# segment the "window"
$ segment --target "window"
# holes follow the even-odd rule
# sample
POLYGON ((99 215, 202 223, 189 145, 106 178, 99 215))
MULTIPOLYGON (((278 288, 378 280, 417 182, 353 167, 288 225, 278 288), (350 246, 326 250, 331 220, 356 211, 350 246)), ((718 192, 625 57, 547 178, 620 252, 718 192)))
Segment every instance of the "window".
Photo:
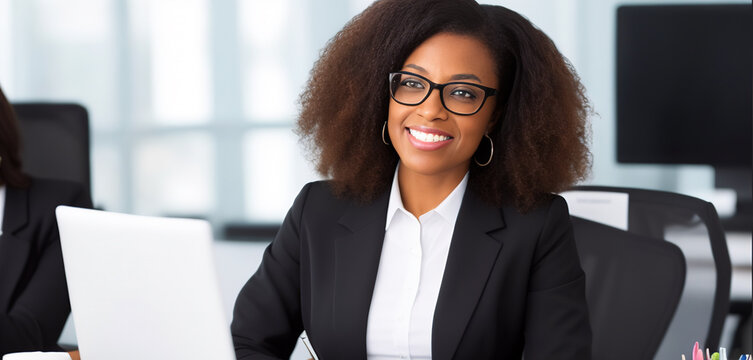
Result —
POLYGON ((78 102, 89 110, 92 133, 92 180, 95 205, 108 210, 153 215, 205 217, 217 226, 228 222, 273 223, 281 221, 302 185, 318 178, 292 131, 298 110, 297 99, 322 46, 354 15, 364 9, 372 0, 290 0, 268 1, 246 0, 71 0, 63 2, 52 0, 0 0, 0 85, 12 101, 78 102))

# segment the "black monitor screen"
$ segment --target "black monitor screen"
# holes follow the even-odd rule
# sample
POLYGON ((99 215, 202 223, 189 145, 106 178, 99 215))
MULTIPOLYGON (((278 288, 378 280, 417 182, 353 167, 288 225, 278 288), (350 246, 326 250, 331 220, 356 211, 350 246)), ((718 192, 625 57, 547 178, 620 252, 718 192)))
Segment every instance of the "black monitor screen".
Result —
POLYGON ((706 164, 717 166, 750 166, 752 161, 753 106, 753 8, 749 4, 735 5, 687 5, 621 6, 617 12, 617 155, 619 163, 706 164))

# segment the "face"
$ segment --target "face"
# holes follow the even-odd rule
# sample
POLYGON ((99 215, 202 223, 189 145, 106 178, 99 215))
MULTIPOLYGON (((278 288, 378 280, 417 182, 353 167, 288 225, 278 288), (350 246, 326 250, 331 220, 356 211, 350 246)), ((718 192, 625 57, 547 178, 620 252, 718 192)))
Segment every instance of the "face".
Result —
MULTIPOLYGON (((488 97, 479 111, 472 115, 457 115, 445 108, 440 100, 440 90, 434 89, 421 104, 413 106, 400 104, 390 97, 388 121, 389 137, 401 160, 401 173, 405 171, 422 175, 462 177, 468 169, 472 158, 485 132, 491 128, 491 119, 496 103, 496 96, 488 97)), ((475 84, 491 88, 497 88, 496 64, 490 50, 481 42, 473 37, 448 33, 440 33, 426 40, 409 55, 401 70, 419 75, 435 83, 441 84, 458 81, 475 84)), ((462 103, 484 94, 467 87, 445 88, 444 95, 445 103, 452 109, 462 108, 462 103), (454 101, 455 108, 449 103, 454 101)), ((408 91, 423 86, 418 82, 413 82, 410 77, 403 76, 399 85, 408 91)))

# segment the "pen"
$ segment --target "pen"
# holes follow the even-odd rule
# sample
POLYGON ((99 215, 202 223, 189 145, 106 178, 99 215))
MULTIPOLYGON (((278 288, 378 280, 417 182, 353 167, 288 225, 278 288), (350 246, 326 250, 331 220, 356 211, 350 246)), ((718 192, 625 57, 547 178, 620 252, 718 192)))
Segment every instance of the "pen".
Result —
POLYGON ((309 340, 307 335, 305 331, 304 331, 301 336, 300 338, 311 356, 313 360, 319 360, 319 359, 312 345, 309 340))
POLYGON ((720 359, 718 360, 728 360, 727 357, 726 348, 722 347, 720 347, 720 359))

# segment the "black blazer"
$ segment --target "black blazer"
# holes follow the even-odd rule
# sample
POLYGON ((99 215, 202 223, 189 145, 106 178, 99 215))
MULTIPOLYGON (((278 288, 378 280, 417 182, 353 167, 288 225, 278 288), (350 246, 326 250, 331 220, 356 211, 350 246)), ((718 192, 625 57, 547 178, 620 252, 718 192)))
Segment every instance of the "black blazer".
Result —
MULTIPOLYGON (((551 202, 524 215, 510 207, 494 208, 483 201, 468 187, 458 215, 435 311, 432 334, 432 358, 436 360, 462 359, 519 359, 525 350, 525 360, 550 359, 590 359, 591 334, 586 303, 584 274, 580 266, 566 203, 557 195, 551 202)), ((269 359, 288 358, 301 331, 305 328, 321 360, 344 359, 366 359, 366 333, 368 314, 383 242, 389 191, 368 205, 335 198, 326 182, 307 184, 296 199, 275 239, 266 250, 260 267, 243 288, 237 298, 231 329, 238 359, 269 359)))
POLYGON ((68 205, 80 207, 91 207, 89 196, 80 185, 65 181, 33 179, 30 187, 26 189, 7 187, 0 245, 0 329, 0 354, 22 351, 42 350, 58 350, 57 342, 70 311, 69 299, 63 265, 59 235, 54 211, 57 205, 68 205))

